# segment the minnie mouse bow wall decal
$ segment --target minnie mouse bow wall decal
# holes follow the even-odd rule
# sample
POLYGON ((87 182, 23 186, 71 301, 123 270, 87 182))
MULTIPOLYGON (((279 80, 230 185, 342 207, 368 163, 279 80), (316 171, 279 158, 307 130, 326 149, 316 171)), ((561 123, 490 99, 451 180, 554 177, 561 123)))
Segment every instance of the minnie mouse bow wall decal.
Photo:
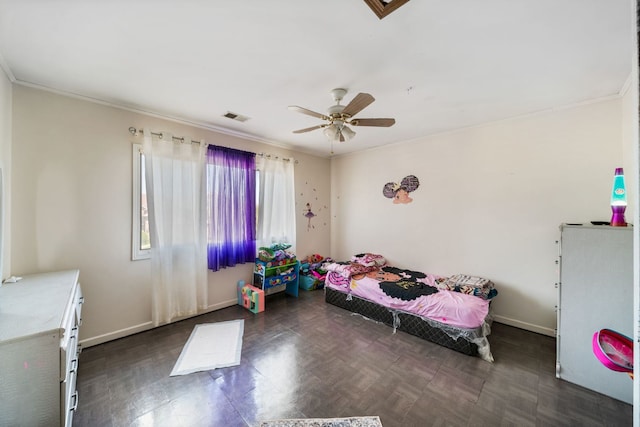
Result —
POLYGON ((414 200, 409 196, 409 193, 415 191, 419 186, 419 181, 417 177, 413 175, 409 175, 402 179, 400 184, 392 182, 385 184, 383 188, 383 195, 388 198, 392 198, 395 205, 401 203, 404 204, 410 203, 414 200))

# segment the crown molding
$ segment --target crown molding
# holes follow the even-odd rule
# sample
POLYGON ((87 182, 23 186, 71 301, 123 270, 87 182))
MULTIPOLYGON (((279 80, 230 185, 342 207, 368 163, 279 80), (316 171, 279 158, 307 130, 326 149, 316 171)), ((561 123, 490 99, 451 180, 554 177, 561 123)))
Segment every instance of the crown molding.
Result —
POLYGON ((0 54, 0 68, 3 70, 7 77, 11 82, 12 83, 16 83, 17 81, 12 71, 7 63, 1 53, 0 54))

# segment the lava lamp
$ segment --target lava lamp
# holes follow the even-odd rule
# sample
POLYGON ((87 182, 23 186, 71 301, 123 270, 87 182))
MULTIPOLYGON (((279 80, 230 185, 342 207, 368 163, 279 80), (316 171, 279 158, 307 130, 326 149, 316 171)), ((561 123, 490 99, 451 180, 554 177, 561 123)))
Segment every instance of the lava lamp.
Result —
POLYGON ((623 168, 616 168, 614 178, 611 199, 612 217, 610 223, 611 226, 627 226, 624 215, 626 209, 627 203, 626 191, 624 177, 623 168))

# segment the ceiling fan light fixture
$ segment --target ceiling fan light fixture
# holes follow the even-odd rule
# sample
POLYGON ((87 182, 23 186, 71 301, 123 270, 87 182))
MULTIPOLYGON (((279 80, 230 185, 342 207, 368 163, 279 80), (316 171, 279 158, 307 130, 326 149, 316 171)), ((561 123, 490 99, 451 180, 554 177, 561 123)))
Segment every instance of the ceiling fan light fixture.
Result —
POLYGON ((336 120, 328 126, 324 128, 323 132, 329 141, 348 141, 352 139, 356 134, 352 129, 345 125, 344 121, 340 120, 336 120))
POLYGON ((349 141, 355 137, 356 133, 352 130, 350 126, 362 126, 389 127, 395 124, 395 119, 389 118, 359 118, 355 119, 354 116, 376 100, 371 94, 365 93, 358 93, 348 104, 343 106, 340 103, 347 91, 341 88, 338 88, 331 91, 333 97, 336 104, 328 108, 328 115, 321 114, 305 108, 293 105, 288 109, 307 115, 322 119, 326 121, 326 123, 306 128, 292 131, 297 134, 307 132, 322 128, 325 136, 332 144, 336 141, 341 142, 349 141))
POLYGON ((338 140, 340 131, 338 128, 335 124, 332 124, 328 126, 323 130, 324 135, 326 136, 328 140, 333 141, 338 140))
POLYGON ((345 140, 348 141, 352 139, 356 134, 352 129, 347 126, 343 126, 341 132, 344 137, 345 140))

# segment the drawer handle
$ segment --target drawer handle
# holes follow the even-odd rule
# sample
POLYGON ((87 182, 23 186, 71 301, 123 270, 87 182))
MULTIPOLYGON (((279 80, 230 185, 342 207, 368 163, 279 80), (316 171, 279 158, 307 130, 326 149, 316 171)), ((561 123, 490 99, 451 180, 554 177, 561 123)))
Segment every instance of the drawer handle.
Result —
POLYGON ((84 303, 84 296, 81 296, 78 301, 79 306, 80 305, 84 303))
POLYGON ((70 411, 76 411, 78 406, 78 391, 76 390, 72 396, 73 402, 74 402, 72 408, 71 406, 70 411))
POLYGON ((69 373, 77 373, 78 363, 78 359, 76 358, 74 358, 71 362, 72 367, 71 368, 69 371, 69 373))

